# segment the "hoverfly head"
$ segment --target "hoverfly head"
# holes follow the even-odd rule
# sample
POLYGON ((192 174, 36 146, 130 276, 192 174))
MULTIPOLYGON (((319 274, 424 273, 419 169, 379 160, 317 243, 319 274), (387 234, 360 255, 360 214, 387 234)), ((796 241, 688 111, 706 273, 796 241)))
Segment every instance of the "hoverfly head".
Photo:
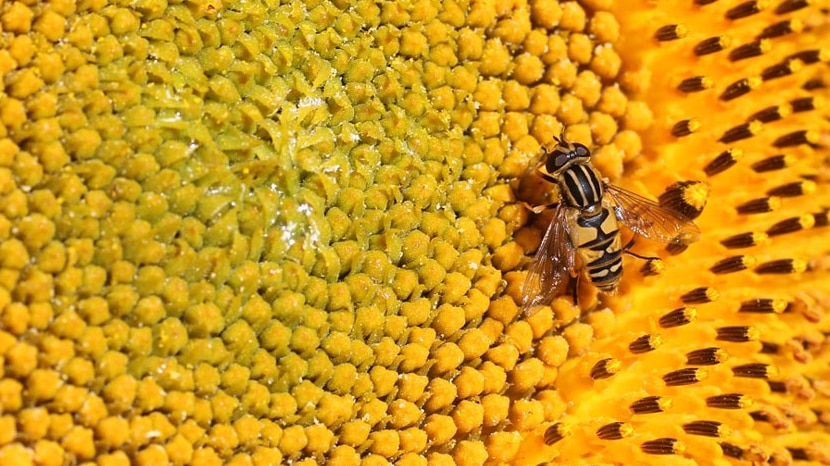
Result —
POLYGON ((545 171, 551 176, 556 177, 569 166, 574 163, 583 163, 589 161, 591 154, 587 147, 580 143, 572 143, 567 141, 563 138, 555 138, 559 144, 547 153, 547 158, 545 164, 545 171))

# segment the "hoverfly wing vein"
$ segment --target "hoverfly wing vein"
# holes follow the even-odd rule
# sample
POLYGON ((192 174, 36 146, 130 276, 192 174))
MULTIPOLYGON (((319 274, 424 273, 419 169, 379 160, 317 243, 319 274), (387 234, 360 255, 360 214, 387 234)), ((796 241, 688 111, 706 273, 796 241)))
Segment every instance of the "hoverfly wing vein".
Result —
POLYGON ((678 213, 662 207, 653 201, 614 185, 606 184, 605 191, 614 201, 613 209, 618 220, 631 230, 639 235, 659 242, 689 244, 698 240, 700 235, 700 231, 693 221, 678 213))
POLYGON ((574 271, 575 251, 569 237, 565 215, 568 208, 561 204, 556 207, 550 224, 533 259, 522 289, 522 308, 525 315, 530 315, 535 307, 549 304, 555 298, 561 294, 571 275, 574 271))

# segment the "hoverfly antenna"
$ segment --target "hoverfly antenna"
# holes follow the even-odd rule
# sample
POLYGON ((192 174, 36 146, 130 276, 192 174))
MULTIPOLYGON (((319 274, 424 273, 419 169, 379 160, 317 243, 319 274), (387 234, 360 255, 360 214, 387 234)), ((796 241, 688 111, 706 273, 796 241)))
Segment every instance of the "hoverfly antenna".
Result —
POLYGON ((560 132, 560 137, 554 136, 553 135, 553 139, 560 145, 564 143, 565 139, 565 126, 563 125, 560 132))

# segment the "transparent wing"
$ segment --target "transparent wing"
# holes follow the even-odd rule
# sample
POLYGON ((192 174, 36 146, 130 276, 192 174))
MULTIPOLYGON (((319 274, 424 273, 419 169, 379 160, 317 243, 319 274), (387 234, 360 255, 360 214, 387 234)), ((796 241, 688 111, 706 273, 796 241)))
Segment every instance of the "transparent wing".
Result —
POLYGON ((634 232, 647 238, 666 243, 690 244, 698 240, 700 236, 700 230, 694 222, 683 215, 664 208, 655 202, 614 185, 606 184, 605 191, 613 200, 616 205, 613 207, 616 218, 634 232))
POLYGON ((548 304, 562 293, 571 276, 575 266, 575 250, 571 243, 567 228, 567 222, 565 216, 567 209, 561 203, 556 209, 551 222, 543 238, 531 265, 522 289, 522 310, 525 315, 530 315, 534 307, 548 304))

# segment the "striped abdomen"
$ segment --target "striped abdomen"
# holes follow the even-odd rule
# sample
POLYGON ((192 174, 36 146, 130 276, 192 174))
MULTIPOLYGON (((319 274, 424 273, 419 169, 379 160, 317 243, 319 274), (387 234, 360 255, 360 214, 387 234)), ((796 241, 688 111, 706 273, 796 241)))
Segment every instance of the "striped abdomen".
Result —
POLYGON ((603 292, 612 292, 616 290, 622 275, 622 245, 616 218, 608 206, 602 206, 596 214, 589 216, 582 212, 577 213, 571 226, 570 233, 572 242, 577 248, 577 253, 580 257, 588 275, 595 286, 603 292))

